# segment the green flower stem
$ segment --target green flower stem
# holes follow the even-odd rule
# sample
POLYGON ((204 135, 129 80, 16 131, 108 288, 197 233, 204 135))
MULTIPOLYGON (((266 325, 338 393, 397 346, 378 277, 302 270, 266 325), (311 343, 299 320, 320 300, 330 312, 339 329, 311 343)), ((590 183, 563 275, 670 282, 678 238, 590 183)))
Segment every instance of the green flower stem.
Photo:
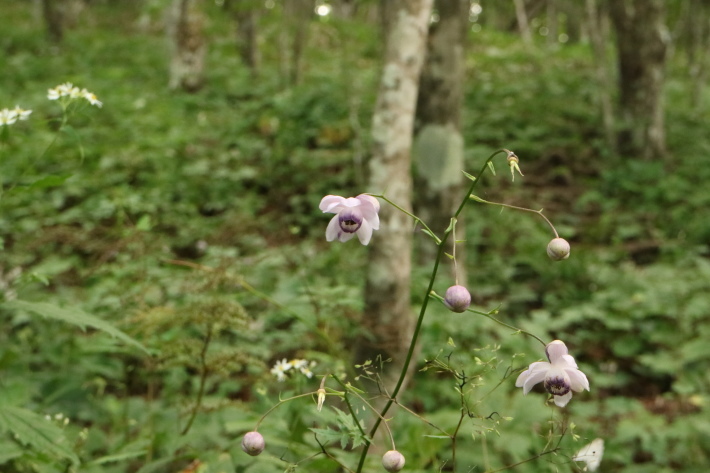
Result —
MULTIPOLYGON (((474 309, 469 308, 465 311, 484 316, 497 323, 513 330, 531 337, 539 341, 546 347, 546 344, 541 338, 527 331, 513 326, 499 320, 495 318, 490 314, 497 313, 497 309, 489 312, 485 312, 474 309)), ((444 298, 438 294, 434 291, 430 292, 429 297, 436 299, 443 303, 444 298)))
POLYGON ((537 214, 544 219, 551 228, 556 238, 560 238, 559 237, 558 233, 553 225, 550 221, 542 212, 542 210, 535 210, 531 209, 502 203, 487 201, 477 196, 471 197, 473 201, 474 200, 482 203, 504 207, 509 208, 516 210, 524 211, 533 213, 537 214))
MULTIPOLYGON (((358 427, 365 440, 366 445, 370 445, 370 439, 367 435, 358 421, 354 410, 347 396, 348 390, 357 397, 373 412, 377 415, 379 415, 377 411, 365 398, 345 384, 338 378, 334 375, 330 375, 345 389, 345 394, 343 397, 348 407, 350 413, 358 427)), ((385 422, 385 426, 391 441, 392 449, 395 450, 395 444, 393 436, 388 424, 385 422)))
MULTIPOLYGON (((445 244, 452 230, 451 225, 445 232, 441 241, 437 243, 438 247, 437 255, 435 260, 430 279, 420 311, 410 344, 399 379, 389 399, 383 408, 375 422, 370 432, 370 438, 373 438, 378 429, 381 422, 393 403, 403 384, 410 365, 426 311, 428 306, 429 299, 428 295, 432 292, 441 259, 444 254, 444 250, 445 244)), ((457 218, 469 200, 468 196, 472 193, 480 180, 480 176, 484 173, 489 164, 494 157, 500 153, 510 154, 508 150, 500 149, 491 154, 483 165, 477 177, 471 184, 469 190, 452 218, 457 218)), ((365 444, 360 459, 356 472, 361 473, 362 471, 370 444, 365 444)), ((408 212, 404 212, 419 221, 422 221, 408 212)))
POLYGON ((189 419, 181 434, 183 436, 187 434, 192 426, 198 412, 201 406, 205 390, 207 376, 209 372, 206 360, 206 356, 211 340, 212 340, 213 328, 212 324, 208 324, 207 332, 200 354, 200 370, 201 368, 199 387, 197 397, 189 419))
POLYGON ((262 415, 262 416, 257 422, 255 426, 254 431, 258 431, 260 424, 264 421, 267 416, 277 408, 286 403, 299 398, 316 395, 318 393, 315 391, 310 392, 293 396, 289 398, 283 399, 281 400, 262 415))
POLYGON ((540 342, 543 346, 547 345, 541 338, 527 331, 523 330, 501 321, 493 317, 489 314, 481 312, 471 311, 482 315, 499 324, 517 332, 522 333, 535 339, 540 342))
POLYGON ((418 224, 422 225, 429 235, 435 238, 437 245, 441 243, 441 241, 421 219, 415 215, 408 211, 404 209, 389 199, 385 196, 381 194, 366 194, 375 197, 380 198, 389 204, 410 217, 418 224))

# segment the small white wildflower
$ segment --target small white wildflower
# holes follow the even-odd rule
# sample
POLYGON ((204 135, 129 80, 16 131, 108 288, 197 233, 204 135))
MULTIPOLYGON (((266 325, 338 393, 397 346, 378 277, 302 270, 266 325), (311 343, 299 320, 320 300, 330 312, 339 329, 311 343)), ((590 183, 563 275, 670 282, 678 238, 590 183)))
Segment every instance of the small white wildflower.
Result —
POLYGON ((14 124, 17 120, 17 113, 13 110, 9 110, 7 108, 0 110, 0 126, 14 124))
POLYGON ((14 109, 12 111, 16 114, 18 119, 21 120, 27 120, 32 112, 32 110, 27 110, 20 108, 17 104, 14 109))
POLYGON ((94 105, 100 108, 102 107, 102 102, 98 100, 95 94, 90 92, 83 88, 81 92, 83 97, 84 98, 89 101, 91 105, 94 105))
POLYGON ((285 358, 280 361, 278 361, 270 371, 276 377, 279 382, 286 380, 286 372, 290 370, 292 366, 291 362, 288 362, 285 358))

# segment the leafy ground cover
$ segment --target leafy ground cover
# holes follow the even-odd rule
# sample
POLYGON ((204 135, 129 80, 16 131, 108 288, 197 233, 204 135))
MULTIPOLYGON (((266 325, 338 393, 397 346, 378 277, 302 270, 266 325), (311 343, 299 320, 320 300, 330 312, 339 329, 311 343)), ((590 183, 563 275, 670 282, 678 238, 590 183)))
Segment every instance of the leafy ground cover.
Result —
MULTIPOLYGON (((316 205, 327 193, 359 194, 378 69, 376 24, 314 22, 303 83, 288 87, 279 68, 278 13, 262 18, 264 68, 255 82, 236 57, 231 21, 217 5, 207 8, 210 44, 206 87, 193 95, 167 89, 167 52, 158 5, 93 3, 59 48, 48 45, 30 7, 19 2, 2 2, 7 27, 2 37, 0 106, 33 109, 32 120, 15 124, 0 150, 3 193, 0 199, 0 287, 2 291, 0 354, 0 459, 3 471, 60 471, 113 472, 190 471, 279 471, 319 450, 309 427, 338 422, 337 410, 317 411, 311 398, 283 405, 260 429, 273 453, 254 460, 239 449, 240 438, 278 399, 317 389, 319 381, 296 372, 280 383, 269 370, 282 358, 315 360, 314 373, 354 374, 347 354, 358 334, 366 250, 358 245, 327 245, 323 237, 326 221, 316 205), (58 104, 46 100, 46 89, 68 81, 95 92, 105 106, 81 108, 57 136, 58 104), (94 319, 77 320, 77 308, 121 330, 141 347, 107 336, 94 319)), ((669 158, 663 162, 642 162, 630 156, 612 156, 603 143, 588 46, 573 43, 550 51, 524 49, 513 35, 484 30, 471 37, 465 115, 468 171, 476 170, 494 148, 515 149, 526 177, 510 184, 504 174, 486 177, 484 198, 544 208, 573 247, 570 260, 552 265, 543 251, 550 237, 540 219, 473 203, 467 211, 467 270, 475 306, 487 311, 499 306, 499 319, 549 339, 565 339, 592 381, 593 391, 576 397, 567 410, 581 441, 565 436, 562 452, 519 465, 515 471, 556 471, 574 467, 570 458, 583 439, 606 438, 605 471, 703 471, 708 461, 708 333, 710 270, 707 258, 710 225, 700 212, 710 197, 705 189, 708 103, 688 104, 682 54, 675 57, 669 72, 668 101, 669 158)), ((454 314, 437 305, 426 318, 418 372, 403 399, 418 414, 448 430, 458 421, 462 407, 456 389, 463 371, 475 382, 458 461, 490 470, 526 460, 544 450, 562 417, 515 389, 511 373, 533 361, 535 343, 479 316, 454 314)), ((437 471, 449 446, 422 420, 398 411, 392 424, 399 445, 417 445, 406 454, 408 471, 437 471)), ((413 304, 423 301, 429 267, 416 267, 413 304)), ((319 456, 301 466, 307 471, 334 471, 332 462, 319 456)), ((444 292, 446 276, 435 289, 444 292)))

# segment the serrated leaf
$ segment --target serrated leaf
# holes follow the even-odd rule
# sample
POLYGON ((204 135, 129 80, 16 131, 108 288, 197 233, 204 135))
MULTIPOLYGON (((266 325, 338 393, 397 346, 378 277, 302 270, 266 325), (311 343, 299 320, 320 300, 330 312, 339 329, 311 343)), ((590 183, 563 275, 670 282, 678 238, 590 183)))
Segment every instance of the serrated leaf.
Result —
POLYGON ((0 406, 0 429, 11 432, 20 443, 31 446, 36 450, 42 453, 48 453, 69 460, 76 465, 80 463, 78 456, 70 449, 63 445, 65 439, 61 429, 43 417, 33 412, 23 408, 12 406, 0 406))
POLYGON ((118 329, 108 322, 98 318, 77 308, 61 308, 55 305, 48 303, 36 303, 19 300, 14 300, 2 304, 4 308, 25 310, 42 316, 76 325, 85 331, 87 326, 104 332, 142 350, 147 353, 149 353, 148 349, 139 342, 122 331, 118 329))

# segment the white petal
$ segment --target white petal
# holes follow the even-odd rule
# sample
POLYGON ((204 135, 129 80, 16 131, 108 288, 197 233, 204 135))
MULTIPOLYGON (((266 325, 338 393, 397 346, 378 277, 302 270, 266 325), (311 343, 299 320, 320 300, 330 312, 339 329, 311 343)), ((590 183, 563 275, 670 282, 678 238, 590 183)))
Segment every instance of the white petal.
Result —
POLYGON ((566 394, 561 396, 553 396, 554 403, 558 406, 561 407, 565 407, 572 397, 572 391, 570 391, 566 394))
POLYGON ((556 340, 551 342, 547 345, 545 350, 549 361, 553 363, 564 355, 568 355, 568 350, 566 346, 561 340, 556 340))
POLYGON ((321 201, 319 207, 324 213, 331 212, 337 212, 337 210, 334 211, 333 209, 342 203, 346 199, 342 197, 334 195, 326 195, 321 201))
POLYGON ((367 220, 363 219, 360 227, 356 233, 360 241, 364 245, 368 245, 372 235, 373 229, 367 220))
POLYGON ((565 370, 569 377, 570 381, 571 389, 578 392, 585 390, 589 391, 590 389, 588 380, 585 374, 581 371, 577 369, 567 369, 565 370))
POLYGON ((336 214, 330 221, 327 227, 326 232, 326 240, 329 242, 333 241, 338 237, 340 232, 341 232, 339 224, 339 216, 336 214))
POLYGON ((375 230, 379 229, 379 225, 380 223, 379 219, 378 212, 380 208, 379 202, 373 197, 365 194, 361 194, 356 198, 362 202, 362 211, 363 215, 368 221, 371 227, 375 230))

